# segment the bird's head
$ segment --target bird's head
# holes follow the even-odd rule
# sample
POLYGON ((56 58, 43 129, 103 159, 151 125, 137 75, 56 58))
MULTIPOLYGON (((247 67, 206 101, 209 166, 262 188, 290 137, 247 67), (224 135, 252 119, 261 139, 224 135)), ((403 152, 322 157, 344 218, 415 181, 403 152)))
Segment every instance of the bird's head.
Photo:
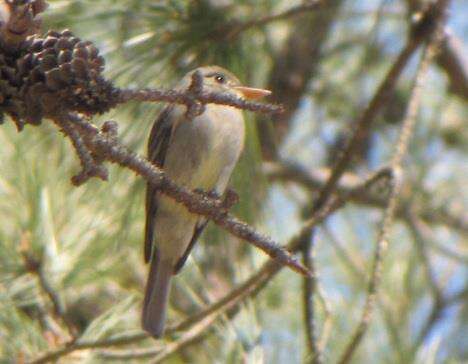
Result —
POLYGON ((203 66, 205 67, 200 67, 188 73, 184 78, 182 82, 185 87, 188 87, 192 81, 192 76, 194 72, 200 72, 203 80, 203 87, 210 91, 215 92, 228 93, 247 100, 256 100, 267 96, 271 94, 271 91, 263 89, 244 86, 241 84, 237 77, 230 72, 218 66, 203 66))

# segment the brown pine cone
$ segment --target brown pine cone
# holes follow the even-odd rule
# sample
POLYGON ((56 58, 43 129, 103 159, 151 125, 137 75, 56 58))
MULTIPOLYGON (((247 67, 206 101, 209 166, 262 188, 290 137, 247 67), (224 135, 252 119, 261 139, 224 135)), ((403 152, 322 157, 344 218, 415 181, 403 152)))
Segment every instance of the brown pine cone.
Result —
POLYGON ((20 129, 24 123, 39 124, 43 117, 52 115, 62 111, 75 111, 90 115, 105 112, 115 104, 115 90, 111 83, 103 79, 104 60, 99 54, 98 50, 90 41, 82 41, 73 35, 71 31, 65 30, 61 32, 49 31, 43 38, 36 35, 27 38, 18 49, 10 53, 0 48, 0 112, 6 112, 14 119, 20 129))
POLYGON ((25 110, 19 96, 19 82, 15 65, 15 55, 10 55, 5 52, 0 52, 0 123, 3 122, 3 114, 6 113, 10 115, 18 124, 22 116, 21 110, 25 110))
POLYGON ((18 60, 17 65, 18 75, 21 80, 20 96, 28 105, 26 117, 28 123, 38 123, 44 115, 55 113, 60 109, 80 112, 90 115, 107 111, 112 105, 113 86, 101 76, 104 66, 104 59, 100 56, 97 48, 90 41, 82 41, 76 37, 67 29, 59 33, 50 30, 44 38, 34 37, 28 38, 25 45, 28 52, 18 60))

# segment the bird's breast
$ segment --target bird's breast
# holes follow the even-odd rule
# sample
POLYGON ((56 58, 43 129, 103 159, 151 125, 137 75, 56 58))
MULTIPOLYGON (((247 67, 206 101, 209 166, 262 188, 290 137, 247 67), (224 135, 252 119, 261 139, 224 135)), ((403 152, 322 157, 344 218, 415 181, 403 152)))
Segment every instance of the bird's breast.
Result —
POLYGON ((165 165, 166 173, 177 182, 192 188, 200 188, 209 190, 215 187, 222 173, 231 173, 244 146, 244 122, 242 112, 232 107, 221 105, 207 104, 204 113, 188 121, 182 121, 175 131, 165 165))

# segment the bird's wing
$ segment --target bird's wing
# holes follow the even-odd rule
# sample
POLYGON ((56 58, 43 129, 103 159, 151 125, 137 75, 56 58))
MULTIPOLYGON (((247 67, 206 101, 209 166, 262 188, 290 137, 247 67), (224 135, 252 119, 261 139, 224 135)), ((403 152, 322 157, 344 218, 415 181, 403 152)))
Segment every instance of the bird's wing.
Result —
MULTIPOLYGON (((148 159, 155 165, 160 168, 164 167, 164 163, 169 145, 174 126, 174 120, 170 116, 174 106, 167 106, 161 113, 153 125, 148 144, 148 159)), ((152 251, 152 246, 154 238, 154 221, 157 210, 156 188, 148 182, 147 184, 146 195, 146 218, 145 231, 144 254, 144 258, 146 263, 150 262, 152 251)))
POLYGON ((181 258, 179 259, 175 265, 174 270, 174 274, 176 274, 181 270, 185 263, 190 253, 201 234, 206 226, 209 220, 205 218, 201 218, 196 225, 194 231, 194 233, 190 242, 181 258))
MULTIPOLYGON (((169 117, 174 107, 170 105, 163 110, 154 124, 150 134, 148 145, 148 158, 152 163, 158 167, 163 168, 167 152, 174 130, 181 123, 176 123, 173 117, 169 117)), ((145 263, 149 263, 153 251, 154 229, 155 217, 158 205, 156 195, 157 189, 149 183, 147 183, 146 196, 146 216, 145 231, 144 254, 145 263)), ((178 273, 185 263, 190 253, 209 220, 201 217, 195 227, 192 238, 183 255, 177 262, 174 268, 174 274, 178 273)))

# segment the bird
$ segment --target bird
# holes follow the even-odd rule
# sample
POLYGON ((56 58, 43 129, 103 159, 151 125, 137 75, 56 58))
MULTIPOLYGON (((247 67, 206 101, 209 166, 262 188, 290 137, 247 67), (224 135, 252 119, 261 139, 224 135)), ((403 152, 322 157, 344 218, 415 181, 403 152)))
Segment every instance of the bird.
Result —
MULTIPOLYGON (((192 190, 200 190, 213 193, 217 196, 222 196, 226 189, 231 175, 243 149, 245 129, 242 110, 231 106, 207 103, 202 113, 192 118, 187 116, 187 106, 170 104, 163 109, 154 123, 151 130, 148 143, 148 158, 150 162, 164 171, 167 177, 179 185, 192 190)), ((190 213, 187 208, 162 194, 152 185, 148 183, 146 189, 146 219, 144 237, 144 257, 149 266, 141 319, 143 329, 156 339, 163 336, 172 277, 179 272, 185 263, 193 247, 208 222, 206 218, 190 213)), ((226 94, 247 100, 256 100, 271 94, 269 90, 243 86, 232 73, 218 66, 204 66, 188 72, 176 86, 175 90, 187 90, 191 85, 194 72, 201 76, 203 90, 207 92, 216 92, 226 94)))

